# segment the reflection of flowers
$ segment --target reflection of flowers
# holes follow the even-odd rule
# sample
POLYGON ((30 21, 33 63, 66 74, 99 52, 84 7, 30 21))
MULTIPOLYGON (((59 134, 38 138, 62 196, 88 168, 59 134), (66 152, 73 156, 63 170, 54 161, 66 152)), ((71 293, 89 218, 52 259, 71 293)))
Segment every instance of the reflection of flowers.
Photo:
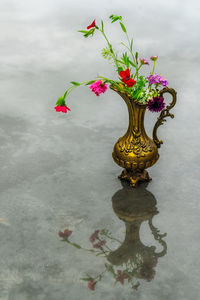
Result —
POLYGON ((116 283, 118 281, 123 285, 124 284, 124 280, 129 278, 130 276, 124 272, 120 270, 117 270, 118 275, 117 275, 116 279, 116 283))
POLYGON ((155 270, 153 269, 156 265, 157 261, 156 257, 154 261, 155 262, 147 262, 143 263, 143 264, 140 270, 140 277, 145 280, 149 282, 150 281, 152 281, 155 275, 155 270))
POLYGON ((88 282, 88 288, 91 290, 95 290, 95 286, 96 282, 92 279, 88 282))
POLYGON ((99 230, 95 230, 97 231, 93 231, 95 232, 90 236, 89 241, 90 239, 91 243, 94 243, 97 238, 98 238, 99 230))
POLYGON ((97 242, 99 243, 93 244, 94 249, 95 248, 97 248, 102 249, 102 245, 103 247, 106 243, 106 241, 104 240, 102 241, 97 242))
MULTIPOLYGON (((134 249, 134 243, 131 244, 131 251, 127 248, 128 244, 123 248, 125 242, 121 243, 122 242, 112 236, 110 232, 105 229, 100 230, 96 230, 90 235, 89 239, 92 244, 93 248, 89 249, 83 247, 78 244, 73 242, 68 239, 71 235, 73 231, 66 229, 62 232, 61 230, 58 234, 64 241, 73 246, 77 248, 94 254, 97 256, 105 257, 110 263, 104 263, 104 270, 96 276, 87 275, 80 279, 87 282, 88 288, 92 291, 94 291, 98 282, 102 280, 104 273, 109 273, 113 278, 116 283, 119 282, 124 285, 126 278, 132 289, 137 290, 140 284, 137 280, 135 283, 135 279, 142 279, 147 281, 151 281, 155 275, 155 271, 154 269, 156 265, 158 260, 155 251, 155 247, 149 247, 145 246, 141 243, 140 247, 134 249), (109 257, 111 255, 115 255, 120 248, 121 250, 121 256, 123 253, 127 255, 126 251, 130 252, 129 259, 120 263, 113 264, 109 257), (108 240, 120 243, 120 247, 116 250, 112 251, 108 245, 108 240), (116 269, 119 264, 121 269, 116 269)), ((165 242, 160 239, 166 235, 159 235, 155 231, 155 236, 158 241, 164 246, 165 242)), ((161 253, 164 255, 165 251, 164 249, 161 253)), ((137 241, 135 245, 138 247, 137 241)), ((153 225, 151 225, 153 229, 153 225)))
POLYGON ((64 232, 59 231, 59 233, 58 233, 61 238, 66 239, 72 234, 72 231, 67 229, 65 229, 64 232))

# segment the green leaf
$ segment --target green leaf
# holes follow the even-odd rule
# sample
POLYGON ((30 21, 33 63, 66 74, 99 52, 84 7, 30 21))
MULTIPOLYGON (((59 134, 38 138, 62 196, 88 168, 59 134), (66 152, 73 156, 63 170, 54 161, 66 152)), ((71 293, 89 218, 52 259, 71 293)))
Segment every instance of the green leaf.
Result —
POLYGON ((127 31, 123 23, 120 22, 121 27, 124 32, 126 33, 127 31))
POLYGON ((123 69, 122 67, 118 67, 118 71, 117 69, 118 73, 119 73, 124 70, 123 69))
POLYGON ((113 21, 110 23, 113 23, 117 21, 118 20, 122 20, 122 17, 120 16, 115 15, 111 15, 109 18, 113 21))
POLYGON ((129 62, 132 66, 136 68, 136 66, 128 57, 129 62))
POLYGON ((132 52, 133 49, 133 40, 132 38, 130 48, 132 52))
POLYGON ((89 31, 79 30, 78 31, 78 32, 85 33, 87 33, 89 31))
POLYGON ((92 28, 88 31, 79 30, 78 32, 84 33, 84 37, 89 37, 87 36, 93 35, 96 28, 94 28, 96 27, 92 28))
POLYGON ((76 86, 80 86, 80 83, 73 81, 71 82, 70 83, 76 86))
POLYGON ((65 105, 65 103, 64 96, 62 96, 57 100, 56 105, 59 106, 65 105))
POLYGON ((102 31, 104 31, 104 25, 102 19, 101 21, 102 31))

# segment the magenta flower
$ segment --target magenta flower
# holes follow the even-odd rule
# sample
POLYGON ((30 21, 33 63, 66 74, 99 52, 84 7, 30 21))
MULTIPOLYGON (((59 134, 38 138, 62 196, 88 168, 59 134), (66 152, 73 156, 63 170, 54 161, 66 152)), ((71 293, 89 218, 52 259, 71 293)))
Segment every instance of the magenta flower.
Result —
POLYGON ((160 85, 167 86, 168 84, 168 80, 167 82, 166 78, 165 78, 160 75, 156 74, 152 74, 147 77, 147 78, 150 84, 152 85, 153 84, 157 84, 155 83, 160 84, 162 84, 160 85))
POLYGON ((117 270, 118 274, 117 278, 116 276, 116 281, 118 281, 123 285, 124 284, 124 280, 129 278, 129 275, 120 270, 117 270))
POLYGON ((58 235, 60 235, 58 236, 64 239, 67 239, 72 233, 72 231, 68 229, 65 229, 64 232, 59 231, 58 235))
POLYGON ((149 62, 144 58, 140 58, 141 65, 142 64, 150 65, 149 64, 149 62))
POLYGON ((93 92, 98 96, 102 93, 104 93, 107 89, 107 84, 102 82, 102 80, 101 82, 100 80, 95 82, 89 86, 92 92, 93 92))
POLYGON ((97 238, 98 238, 99 230, 95 230, 97 231, 93 231, 95 232, 91 235, 89 239, 91 243, 94 243, 97 238))
POLYGON ((156 61, 158 58, 158 56, 152 56, 149 58, 153 61, 156 61))
POLYGON ((162 111, 165 107, 166 104, 164 102, 164 98, 162 97, 154 97, 148 101, 147 107, 149 111, 154 112, 158 112, 162 111))

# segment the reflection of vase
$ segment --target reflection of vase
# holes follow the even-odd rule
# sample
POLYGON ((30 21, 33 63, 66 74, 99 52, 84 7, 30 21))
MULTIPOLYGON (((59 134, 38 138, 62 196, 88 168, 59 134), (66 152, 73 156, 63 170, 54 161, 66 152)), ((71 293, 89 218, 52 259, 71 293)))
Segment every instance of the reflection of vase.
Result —
POLYGON ((119 248, 114 251, 110 252, 107 258, 110 263, 117 266, 128 263, 130 261, 136 266, 133 273, 133 277, 142 278, 151 281, 156 273, 154 269, 157 263, 159 257, 164 256, 166 253, 167 247, 166 242, 161 239, 167 234, 160 235, 157 229, 153 226, 152 222, 153 216, 159 213, 156 207, 156 200, 152 193, 145 189, 145 184, 143 184, 134 190, 124 184, 124 188, 118 191, 112 198, 113 210, 119 218, 125 222, 126 232, 124 241, 119 248), (156 246, 148 246, 144 245, 140 238, 140 228, 143 221, 148 221, 149 226, 154 237, 162 246, 163 248, 160 252, 156 252, 156 246))
POLYGON ((165 93, 170 93, 173 97, 172 103, 163 110, 160 115, 155 125, 153 132, 153 139, 149 138, 146 133, 144 126, 144 117, 147 105, 146 104, 142 104, 131 98, 126 92, 117 90, 115 87, 111 86, 110 88, 117 92, 124 100, 127 104, 129 115, 129 124, 128 129, 125 135, 118 140, 114 147, 112 156, 114 160, 117 164, 125 169, 119 178, 127 180, 131 182, 131 186, 135 187, 138 181, 147 181, 151 180, 146 170, 144 170, 148 168, 155 164, 159 157, 158 148, 162 142, 157 137, 157 129, 159 125, 163 124, 163 121, 165 121, 165 117, 169 116, 174 117, 169 111, 176 103, 176 93, 173 89, 169 88, 164 88, 160 93, 161 97, 165 93))

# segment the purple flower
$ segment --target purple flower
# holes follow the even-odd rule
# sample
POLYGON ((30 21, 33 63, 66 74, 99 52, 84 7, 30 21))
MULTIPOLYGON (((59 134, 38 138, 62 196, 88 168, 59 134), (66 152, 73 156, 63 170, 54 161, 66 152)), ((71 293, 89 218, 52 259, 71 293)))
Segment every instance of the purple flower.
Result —
POLYGON ((147 108, 150 110, 148 111, 154 112, 158 112, 162 111, 165 107, 164 98, 162 97, 154 97, 148 101, 147 108))
POLYGON ((144 58, 140 58, 141 65, 142 64, 150 65, 149 64, 149 62, 144 58))
POLYGON ((120 270, 117 270, 118 274, 116 278, 116 283, 118 281, 123 285, 124 284, 124 280, 129 278, 129 275, 124 272, 120 270))
POLYGON ((168 80, 167 82, 166 78, 165 78, 160 75, 156 74, 152 74, 147 77, 147 78, 150 84, 152 85, 153 84, 157 84, 155 83, 160 84, 162 84, 160 85, 167 86, 168 84, 168 80))

